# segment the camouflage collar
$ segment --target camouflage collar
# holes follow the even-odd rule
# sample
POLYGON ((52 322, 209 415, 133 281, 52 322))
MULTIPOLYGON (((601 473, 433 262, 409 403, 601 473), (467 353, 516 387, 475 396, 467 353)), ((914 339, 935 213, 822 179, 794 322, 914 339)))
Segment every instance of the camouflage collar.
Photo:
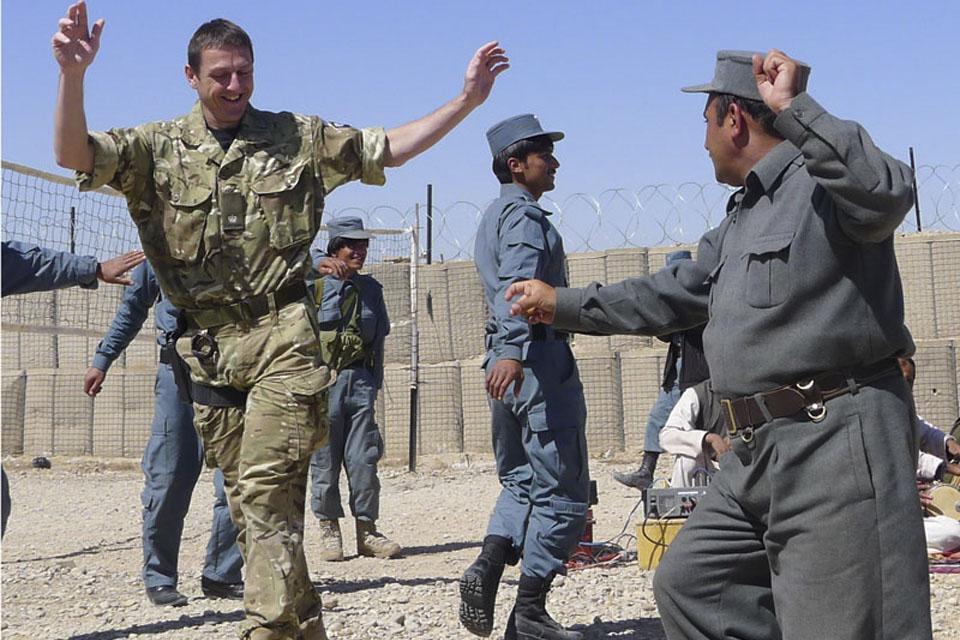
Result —
MULTIPOLYGON (((185 143, 194 146, 199 146, 204 143, 217 144, 205 121, 199 99, 190 111, 183 119, 181 138, 185 143)), ((268 127, 263 113, 248 104, 244 114, 235 140, 250 144, 269 143, 267 135, 268 127)))

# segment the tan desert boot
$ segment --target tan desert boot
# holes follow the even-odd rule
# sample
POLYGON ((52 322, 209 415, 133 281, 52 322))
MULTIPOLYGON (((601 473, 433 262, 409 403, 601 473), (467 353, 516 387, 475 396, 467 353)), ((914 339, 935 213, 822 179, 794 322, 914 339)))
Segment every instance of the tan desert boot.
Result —
POLYGON ((382 558, 389 558, 398 554, 402 549, 401 545, 389 539, 377 530, 374 522, 357 519, 356 524, 357 548, 358 554, 362 556, 382 558))
POLYGON ((325 628, 322 617, 319 615, 309 619, 300 625, 301 640, 329 640, 325 628))
POLYGON ((246 631, 242 637, 245 640, 289 640, 289 636, 283 635, 280 631, 264 627, 256 627, 246 631))
POLYGON ((339 522, 336 518, 331 520, 324 519, 319 520, 321 534, 320 549, 320 556, 321 560, 335 562, 344 560, 342 545, 342 537, 339 522))

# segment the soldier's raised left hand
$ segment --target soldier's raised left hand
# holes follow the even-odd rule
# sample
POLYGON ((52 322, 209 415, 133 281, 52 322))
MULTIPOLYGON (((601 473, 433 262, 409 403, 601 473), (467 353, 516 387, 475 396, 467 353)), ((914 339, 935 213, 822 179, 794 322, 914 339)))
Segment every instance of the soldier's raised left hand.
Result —
POLYGON ((510 67, 509 60, 497 41, 492 41, 479 48, 471 60, 466 72, 463 92, 471 106, 476 106, 484 102, 490 94, 495 80, 498 75, 510 67))

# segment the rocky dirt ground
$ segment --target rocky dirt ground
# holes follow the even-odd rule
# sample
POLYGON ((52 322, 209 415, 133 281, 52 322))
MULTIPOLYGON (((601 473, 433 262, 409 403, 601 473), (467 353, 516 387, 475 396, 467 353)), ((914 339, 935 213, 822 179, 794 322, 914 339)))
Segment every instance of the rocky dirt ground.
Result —
MULTIPOLYGON (((4 640, 220 639, 236 637, 244 614, 236 602, 204 599, 200 592, 200 573, 212 505, 211 474, 206 471, 197 487, 186 525, 180 564, 180 589, 191 598, 187 606, 175 609, 154 607, 144 596, 140 576, 140 474, 135 460, 53 459, 52 470, 29 469, 29 460, 13 458, 3 461, 11 482, 14 507, 2 548, 2 618, 0 634, 4 640)), ((458 576, 475 556, 498 488, 491 460, 462 458, 422 460, 415 475, 400 467, 382 466, 382 530, 405 546, 403 557, 386 561, 356 557, 351 527, 345 527, 346 562, 322 563, 317 556, 318 527, 309 516, 306 537, 308 561, 325 603, 325 619, 332 639, 419 638, 440 640, 473 638, 457 624, 458 576)), ((651 588, 652 573, 637 568, 635 539, 621 539, 631 553, 621 564, 577 571, 558 579, 547 607, 562 623, 580 630, 590 639, 654 640, 663 638, 651 588)), ((595 508, 595 540, 614 538, 624 527, 639 495, 611 480, 612 471, 632 468, 630 459, 593 460, 592 471, 599 484, 600 502, 595 508)), ((932 575, 934 636, 938 640, 960 638, 960 575, 932 575)), ((493 638, 500 638, 516 590, 517 570, 508 568, 499 600, 493 638)), ((625 530, 636 534, 636 513, 625 530)))

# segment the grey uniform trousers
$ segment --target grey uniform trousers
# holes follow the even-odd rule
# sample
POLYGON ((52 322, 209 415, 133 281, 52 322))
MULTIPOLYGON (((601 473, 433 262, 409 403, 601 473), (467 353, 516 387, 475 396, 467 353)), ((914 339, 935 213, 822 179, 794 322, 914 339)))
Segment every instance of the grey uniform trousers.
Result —
POLYGON ((828 401, 826 419, 816 424, 804 414, 775 420, 758 429, 752 446, 734 438, 732 452, 725 454, 709 491, 668 549, 654 578, 654 589, 664 628, 669 639, 736 638, 745 640, 844 639, 928 640, 931 636, 928 572, 920 505, 915 481, 916 441, 913 399, 903 378, 892 375, 856 392, 828 401))
POLYGON ((352 515, 360 520, 377 521, 379 514, 380 484, 377 473, 377 465, 383 454, 383 442, 375 417, 375 405, 378 391, 371 373, 359 363, 340 372, 329 393, 329 415, 330 425, 328 442, 313 454, 311 461, 311 508, 317 518, 324 519, 337 519, 344 516, 339 485, 340 469, 345 467, 349 488, 349 504, 352 515))
MULTIPOLYGON (((142 533, 144 561, 143 572, 145 587, 176 586, 178 577, 178 559, 184 522, 203 463, 202 443, 193 424, 193 407, 179 402, 171 365, 159 364, 155 389, 155 407, 151 435, 144 452, 141 465, 145 481, 142 493, 143 515, 142 533)), ((203 571, 205 577, 219 582, 242 583, 241 569, 243 562, 237 543, 238 530, 231 520, 224 489, 222 473, 217 469, 214 478, 215 499, 211 532, 207 547, 203 571)))
POLYGON ((492 435, 498 475, 502 488, 487 528, 487 535, 496 535, 511 540, 514 550, 522 553, 521 571, 532 577, 547 578, 556 573, 565 573, 564 563, 578 542, 585 526, 589 497, 589 474, 585 433, 586 409, 577 366, 568 345, 560 340, 525 343, 523 367, 525 377, 519 395, 514 395, 512 384, 501 402, 488 397, 492 415, 492 435))

